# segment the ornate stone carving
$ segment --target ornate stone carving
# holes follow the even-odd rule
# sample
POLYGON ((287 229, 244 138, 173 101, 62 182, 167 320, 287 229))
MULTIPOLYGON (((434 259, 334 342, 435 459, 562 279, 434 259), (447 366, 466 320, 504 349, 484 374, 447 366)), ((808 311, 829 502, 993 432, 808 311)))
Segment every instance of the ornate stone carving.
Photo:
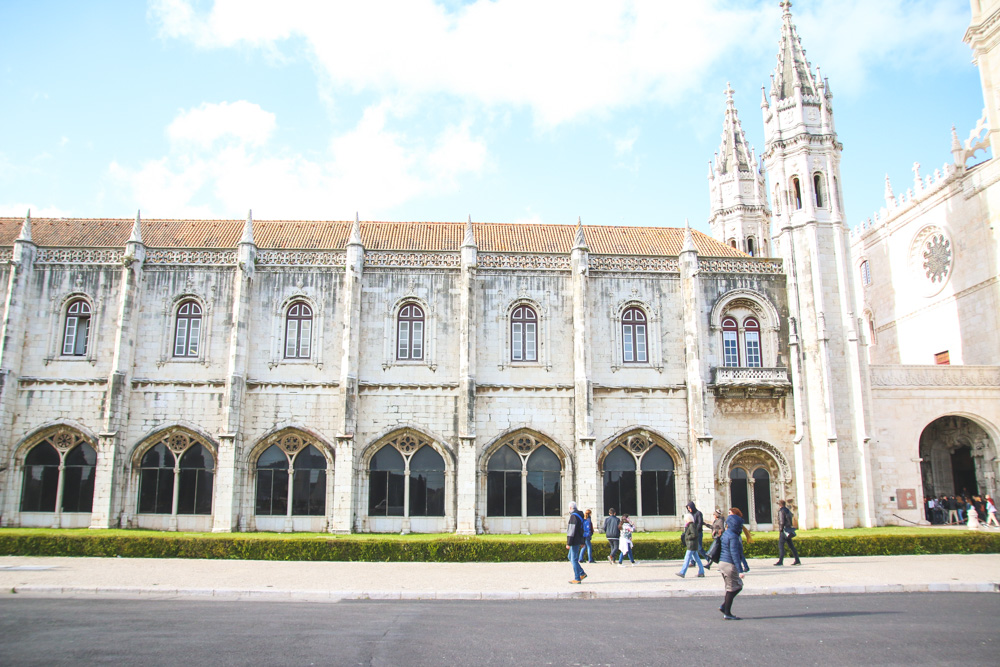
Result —
POLYGON ((8 262, 12 261, 13 257, 13 248, 0 248, 0 262, 8 262))
POLYGON ((699 270, 708 273, 731 273, 754 274, 779 274, 783 273, 782 261, 773 259, 729 258, 709 258, 707 259, 699 259, 699 270))
POLYGON ((79 249, 57 248, 40 248, 37 253, 35 262, 41 264, 117 264, 122 262, 124 257, 124 250, 114 249, 79 249))
POLYGON ((758 440, 747 440, 732 447, 720 460, 717 472, 717 480, 721 482, 728 482, 730 471, 737 460, 744 460, 748 462, 751 460, 774 464, 782 482, 789 484, 792 479, 792 469, 784 455, 774 446, 769 443, 758 440))
POLYGON ((276 250, 262 250, 257 253, 256 261, 257 265, 274 266, 344 266, 346 262, 346 253, 342 251, 276 250))
POLYGON ((383 267, 407 267, 458 268, 460 264, 460 255, 456 253, 403 252, 369 252, 364 253, 364 266, 383 267))
POLYGON ((235 265, 237 260, 237 251, 225 250, 193 250, 169 249, 147 250, 146 263, 156 265, 188 265, 192 264, 203 265, 235 265))
POLYGON ((653 257, 606 255, 591 255, 589 259, 589 266, 590 270, 606 271, 639 272, 674 273, 679 272, 678 258, 674 257, 653 257))
POLYGON ((61 428, 49 436, 49 440, 52 444, 60 453, 64 454, 69 451, 82 442, 86 442, 86 439, 77 431, 67 428, 61 428))
POLYGON ((570 259, 568 255, 544 254, 482 253, 478 253, 477 260, 479 267, 486 268, 513 269, 535 269, 570 270, 570 259))
POLYGON ((872 387, 1000 387, 1000 368, 993 366, 870 366, 872 387))

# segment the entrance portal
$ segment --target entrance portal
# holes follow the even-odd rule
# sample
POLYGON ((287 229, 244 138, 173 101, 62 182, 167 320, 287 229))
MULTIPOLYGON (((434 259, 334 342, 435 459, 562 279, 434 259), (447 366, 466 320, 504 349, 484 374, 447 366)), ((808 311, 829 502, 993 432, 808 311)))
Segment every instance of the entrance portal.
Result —
POLYGON ((947 416, 935 420, 925 428, 920 437, 920 450, 923 491, 925 496, 936 497, 942 495, 960 495, 969 496, 981 493, 995 493, 996 447, 984 429, 970 419, 958 416, 947 416))

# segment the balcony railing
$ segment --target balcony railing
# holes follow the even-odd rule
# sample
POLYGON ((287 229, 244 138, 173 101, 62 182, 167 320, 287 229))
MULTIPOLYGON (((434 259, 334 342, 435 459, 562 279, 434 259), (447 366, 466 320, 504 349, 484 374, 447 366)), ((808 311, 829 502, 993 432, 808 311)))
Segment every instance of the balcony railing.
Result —
POLYGON ((791 386, 787 368, 715 367, 713 380, 716 396, 732 396, 741 395, 747 397, 757 396, 764 397, 772 397, 783 396, 791 386))

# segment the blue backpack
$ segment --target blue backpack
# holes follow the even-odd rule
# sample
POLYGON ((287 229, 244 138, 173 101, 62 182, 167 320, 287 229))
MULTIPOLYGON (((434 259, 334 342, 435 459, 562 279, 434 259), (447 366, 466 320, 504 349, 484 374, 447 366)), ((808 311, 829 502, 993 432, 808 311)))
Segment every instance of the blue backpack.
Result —
POLYGON ((583 533, 585 538, 591 537, 593 534, 593 525, 591 519, 583 519, 583 533))

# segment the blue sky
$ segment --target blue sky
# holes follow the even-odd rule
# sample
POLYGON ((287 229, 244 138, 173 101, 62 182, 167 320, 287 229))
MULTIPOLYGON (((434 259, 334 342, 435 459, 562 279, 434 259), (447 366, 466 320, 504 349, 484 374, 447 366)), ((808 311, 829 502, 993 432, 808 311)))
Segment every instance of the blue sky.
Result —
MULTIPOLYGON (((91 217, 132 217, 140 207, 145 217, 242 218, 251 207, 257 219, 337 219, 430 220, 565 223, 682 226, 688 217, 693 227, 708 231, 708 162, 719 147, 727 82, 731 82, 743 127, 759 154, 763 148, 760 94, 774 68, 782 16, 776 0, 633 1, 411 0, 372 2, 226 0, 70 1, 0 0, 0 215, 91 217)), ((979 74, 962 39, 971 12, 965 0, 797 0, 792 11, 809 58, 830 81, 839 140, 844 144, 842 178, 849 223, 854 226, 882 206, 886 172, 897 194, 912 186, 914 161, 925 175, 950 160, 951 124, 965 140, 983 111, 979 74)))

